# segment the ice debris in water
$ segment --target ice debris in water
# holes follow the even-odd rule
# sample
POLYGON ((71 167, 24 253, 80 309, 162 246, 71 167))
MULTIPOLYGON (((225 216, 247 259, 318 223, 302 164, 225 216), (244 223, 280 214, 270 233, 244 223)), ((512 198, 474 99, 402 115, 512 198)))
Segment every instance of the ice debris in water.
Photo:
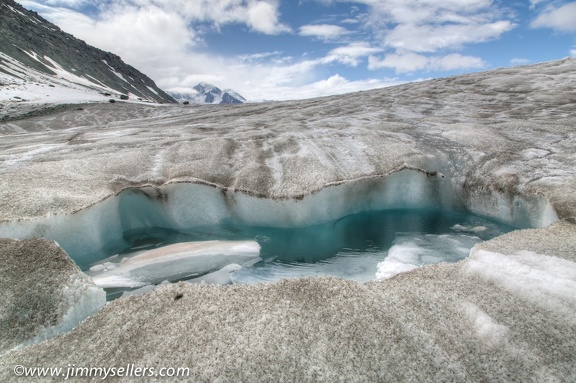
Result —
POLYGON ((487 230, 487 226, 474 226, 455 224, 451 229, 457 232, 465 232, 476 233, 483 232, 487 230))
POLYGON ((204 275, 200 277, 189 280, 187 282, 191 283, 195 283, 218 284, 223 285, 232 284, 231 274, 237 271, 242 269, 242 266, 238 264, 229 264, 218 270, 214 272, 204 275))
POLYGON ((440 235, 426 234, 401 234, 396 239, 393 245, 388 251, 387 257, 377 265, 376 279, 388 279, 400 273, 409 271, 424 265, 428 265, 445 262, 455 262, 463 259, 467 257, 471 248, 477 243, 482 240, 478 237, 470 235, 456 234, 444 234, 440 235))
POLYGON ((134 288, 158 283, 164 280, 173 280, 203 275, 232 264, 242 264, 259 258, 260 246, 256 241, 205 241, 201 242, 188 242, 175 244, 140 253, 132 257, 124 259, 113 267, 108 262, 91 268, 89 273, 97 286, 107 288, 119 288, 123 287, 134 288))

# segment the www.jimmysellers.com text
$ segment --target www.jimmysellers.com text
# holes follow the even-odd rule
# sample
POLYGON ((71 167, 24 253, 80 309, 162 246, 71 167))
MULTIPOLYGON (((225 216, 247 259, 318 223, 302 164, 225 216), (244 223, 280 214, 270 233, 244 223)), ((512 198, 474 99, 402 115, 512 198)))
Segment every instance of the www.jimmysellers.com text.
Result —
POLYGON ((159 368, 151 367, 137 367, 132 364, 120 367, 83 367, 70 364, 66 367, 29 367, 18 365, 14 367, 13 371, 16 376, 27 377, 59 377, 65 380, 74 377, 84 377, 93 378, 98 377, 103 380, 114 377, 188 377, 191 370, 187 367, 172 368, 174 367, 163 367, 159 368))

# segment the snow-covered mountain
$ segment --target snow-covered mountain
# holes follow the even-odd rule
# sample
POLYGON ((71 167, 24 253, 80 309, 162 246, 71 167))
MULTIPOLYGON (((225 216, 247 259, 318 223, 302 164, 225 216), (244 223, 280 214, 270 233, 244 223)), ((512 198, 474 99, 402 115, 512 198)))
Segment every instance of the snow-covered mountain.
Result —
POLYGON ((238 104, 245 103, 247 100, 238 93, 231 89, 222 90, 211 84, 203 82, 197 85, 193 88, 195 92, 168 92, 172 97, 178 101, 182 102, 186 101, 201 104, 238 104))
POLYGON ((111 97, 156 102, 175 102, 172 98, 158 87, 151 79, 133 67, 123 62, 119 56, 93 47, 63 31, 57 26, 44 19, 35 12, 27 10, 13 0, 1 0, 0 5, 0 88, 0 101, 68 102, 68 99, 79 101, 102 101, 111 97))

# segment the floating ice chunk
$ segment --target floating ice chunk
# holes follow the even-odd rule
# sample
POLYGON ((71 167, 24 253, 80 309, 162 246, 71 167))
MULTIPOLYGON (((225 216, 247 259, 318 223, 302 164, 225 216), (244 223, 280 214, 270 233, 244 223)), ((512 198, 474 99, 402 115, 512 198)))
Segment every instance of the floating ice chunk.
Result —
POLYGON ((146 285, 137 289, 132 290, 128 291, 124 291, 121 296, 123 298, 131 296, 137 296, 142 295, 157 288, 158 286, 170 284, 170 282, 168 281, 164 281, 158 285, 146 285))
POLYGON ((259 258, 260 246, 256 241, 206 241, 204 242, 189 242, 175 244, 140 253, 133 257, 125 259, 114 268, 101 272, 89 271, 96 286, 108 288, 117 287, 140 287, 150 284, 155 284, 167 279, 172 280, 201 275, 220 269, 229 264, 241 264, 259 258))
POLYGON ((219 284, 222 285, 232 284, 231 273, 242 269, 242 266, 238 264, 229 264, 217 271, 204 275, 200 277, 189 280, 188 282, 193 283, 219 284))
POLYGON ((146 286, 148 282, 142 278, 141 279, 133 277, 129 275, 106 275, 102 274, 93 276, 92 278, 96 286, 103 288, 138 288, 144 286, 146 286))
POLYGON ((451 229, 457 232, 463 232, 476 233, 483 232, 487 230, 487 226, 472 226, 456 224, 451 229))
POLYGON ((377 279, 388 279, 398 274, 412 270, 418 267, 419 257, 424 249, 413 243, 402 243, 402 245, 395 245, 391 247, 385 260, 377 265, 378 269, 376 276, 377 279))
POLYGON ((111 262, 103 262, 105 263, 98 264, 91 267, 89 269, 90 272, 98 272, 107 271, 116 268, 116 264, 111 262))
POLYGON ((427 234, 423 235, 419 234, 405 234, 400 236, 394 241, 394 245, 389 249, 387 257, 382 262, 378 263, 378 269, 376 275, 376 279, 388 279, 400 273, 409 271, 421 266, 445 262, 455 262, 463 259, 467 257, 471 248, 482 239, 475 236, 460 234, 448 235, 450 234, 437 235, 427 234))

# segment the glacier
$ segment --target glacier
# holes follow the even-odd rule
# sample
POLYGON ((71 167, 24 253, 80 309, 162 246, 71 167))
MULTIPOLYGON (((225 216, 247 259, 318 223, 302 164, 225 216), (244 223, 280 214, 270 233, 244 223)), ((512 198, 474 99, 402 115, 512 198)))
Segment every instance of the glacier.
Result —
MULTIPOLYGON (((266 284, 219 286, 178 282, 110 302, 73 330, 50 340, 5 354, 0 361, 0 379, 11 381, 10 366, 42 360, 44 364, 108 365, 119 361, 107 350, 114 350, 123 362, 158 366, 167 364, 191 367, 192 380, 413 381, 575 381, 576 321, 574 314, 576 255, 576 144, 574 128, 576 121, 576 59, 565 60, 421 82, 365 92, 301 101, 223 106, 84 104, 81 110, 61 110, 0 123, 0 236, 19 239, 43 238, 57 241, 68 252, 83 248, 98 249, 110 241, 121 241, 126 232, 152 226, 177 229, 233 221, 254 225, 298 228, 369 210, 436 207, 476 213, 522 229, 474 245, 466 258, 454 264, 436 264, 430 249, 445 251, 433 239, 415 236, 397 239, 390 264, 381 267, 385 280, 362 283, 329 277, 302 278, 266 284), (410 268, 416 258, 431 265, 395 275, 397 269, 410 268)), ((453 231, 472 237, 483 231, 483 227, 459 225, 453 231)), ((222 278, 241 278, 243 270, 231 265, 235 272, 222 278)))

